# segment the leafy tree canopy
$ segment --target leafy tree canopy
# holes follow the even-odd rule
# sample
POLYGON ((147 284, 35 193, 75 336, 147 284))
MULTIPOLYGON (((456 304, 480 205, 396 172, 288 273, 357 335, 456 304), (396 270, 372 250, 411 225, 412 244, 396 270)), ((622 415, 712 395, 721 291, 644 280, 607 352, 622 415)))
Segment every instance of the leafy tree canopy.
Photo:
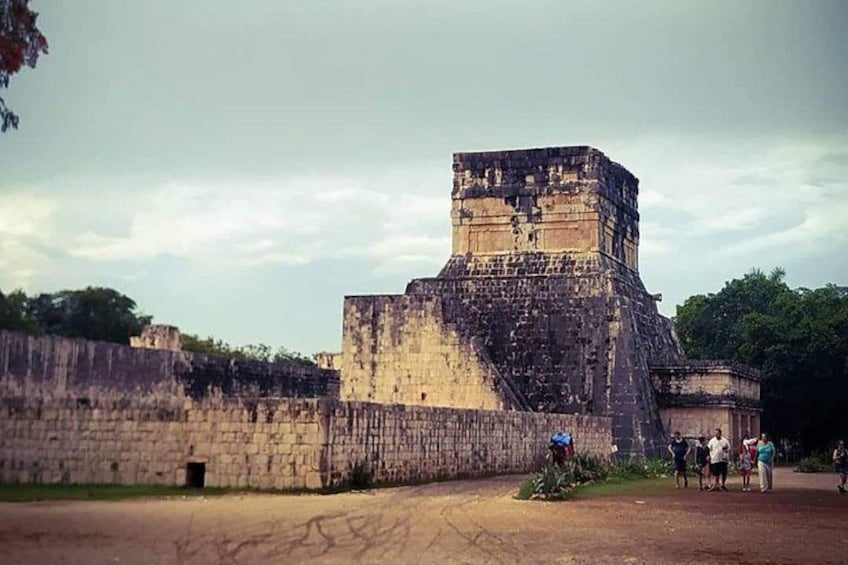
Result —
POLYGON ((81 290, 66 290, 54 293, 44 293, 28 297, 23 291, 17 290, 7 295, 0 292, 0 328, 37 334, 53 334, 68 337, 107 341, 128 344, 130 336, 139 334, 143 326, 151 322, 151 317, 137 312, 135 301, 111 288, 89 287, 81 290))
MULTIPOLYGON (((29 0, 0 0, 0 88, 8 88, 10 77, 17 72, 24 66, 35 67, 39 56, 48 52, 48 45, 45 36, 35 27, 38 14, 30 10, 28 6, 29 0)), ((17 128, 19 119, 6 105, 4 99, 0 96, 0 132, 4 132, 10 128, 17 128)))
MULTIPOLYGON (((89 287, 81 290, 66 290, 29 296, 19 289, 7 294, 0 291, 0 329, 25 332, 35 334, 45 334, 129 344, 129 338, 140 334, 143 327, 151 323, 153 317, 139 312, 135 301, 112 288, 89 287)), ((212 337, 202 339, 192 334, 182 334, 183 350, 193 352, 255 360, 273 363, 292 362, 315 364, 312 360, 302 354, 280 347, 276 349, 264 344, 235 347, 212 337)))
POLYGON ((182 350, 192 352, 254 360, 272 363, 294 362, 303 364, 314 365, 314 361, 298 352, 293 352, 282 346, 275 350, 266 344, 254 344, 238 347, 234 347, 223 341, 210 336, 203 340, 194 334, 183 334, 182 339, 182 350))
POLYGON ((785 270, 778 268, 767 275, 757 269, 727 283, 718 293, 692 296, 676 309, 675 325, 685 351, 690 358, 731 359, 761 369, 764 373, 761 396, 764 408, 763 428, 776 436, 800 441, 807 450, 826 448, 834 439, 848 435, 848 412, 845 408, 848 397, 848 289, 831 285, 817 289, 790 289, 784 281, 785 270))

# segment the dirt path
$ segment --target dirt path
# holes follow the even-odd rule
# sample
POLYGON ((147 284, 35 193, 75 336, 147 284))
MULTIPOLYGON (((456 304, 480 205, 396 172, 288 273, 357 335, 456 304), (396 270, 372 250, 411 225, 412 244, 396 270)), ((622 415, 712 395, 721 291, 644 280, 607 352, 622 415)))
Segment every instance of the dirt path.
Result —
POLYGON ((612 496, 559 503, 524 502, 511 499, 522 477, 446 483, 326 496, 233 495, 224 497, 106 502, 0 503, 0 560, 4 563, 290 563, 302 562, 427 563, 593 563, 722 562, 745 563, 848 563, 848 496, 838 496, 833 475, 800 475, 778 469, 775 478, 777 490, 770 494, 740 493, 737 478, 732 485, 736 492, 714 493, 670 489, 666 494, 645 496, 612 496))

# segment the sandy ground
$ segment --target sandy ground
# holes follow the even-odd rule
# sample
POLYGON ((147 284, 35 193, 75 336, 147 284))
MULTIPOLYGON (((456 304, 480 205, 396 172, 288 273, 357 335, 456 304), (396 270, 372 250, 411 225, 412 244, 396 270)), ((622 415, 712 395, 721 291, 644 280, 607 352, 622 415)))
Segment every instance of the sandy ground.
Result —
POLYGON ((618 495, 555 503, 520 501, 511 499, 523 477, 454 482, 326 496, 230 495, 224 497, 152 499, 105 502, 0 503, 0 563, 302 563, 543 563, 848 563, 848 495, 838 495, 833 474, 801 475, 778 469, 775 475, 776 490, 769 494, 739 492, 739 478, 732 480, 733 493, 704 493, 684 489, 642 496, 618 495))

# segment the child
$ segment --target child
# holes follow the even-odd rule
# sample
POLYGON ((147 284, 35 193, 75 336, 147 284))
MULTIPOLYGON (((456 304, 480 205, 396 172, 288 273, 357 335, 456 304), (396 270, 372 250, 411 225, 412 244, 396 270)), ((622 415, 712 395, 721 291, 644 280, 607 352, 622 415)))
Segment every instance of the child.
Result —
POLYGON ((696 445, 695 452, 695 462, 698 473, 699 483, 699 491, 704 491, 704 486, 703 481, 705 477, 709 477, 704 473, 708 472, 709 466, 709 450, 707 446, 705 436, 700 436, 696 445))
POLYGON ((753 465, 750 451, 747 445, 744 443, 740 446, 739 455, 739 469, 743 483, 742 492, 750 492, 750 477, 753 465))

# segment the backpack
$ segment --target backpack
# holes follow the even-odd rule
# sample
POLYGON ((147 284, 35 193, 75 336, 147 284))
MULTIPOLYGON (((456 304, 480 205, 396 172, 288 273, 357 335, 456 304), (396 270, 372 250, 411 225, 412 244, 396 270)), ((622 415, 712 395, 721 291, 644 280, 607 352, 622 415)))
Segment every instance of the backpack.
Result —
POLYGON ((550 444, 551 450, 556 449, 561 451, 567 459, 574 455, 574 442, 572 437, 569 434, 558 432, 551 436, 550 444))

